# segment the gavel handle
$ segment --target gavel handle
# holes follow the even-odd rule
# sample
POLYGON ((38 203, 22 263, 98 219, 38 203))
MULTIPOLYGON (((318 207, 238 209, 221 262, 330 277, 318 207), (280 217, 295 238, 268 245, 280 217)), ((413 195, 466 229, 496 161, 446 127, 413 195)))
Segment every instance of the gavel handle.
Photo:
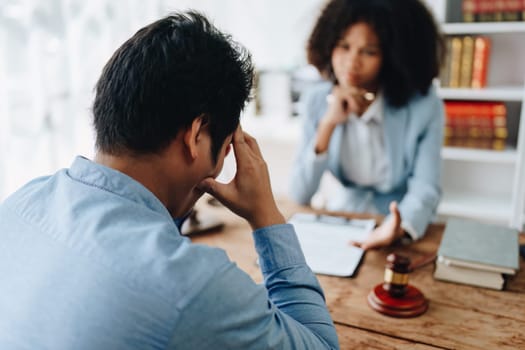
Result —
POLYGON ((409 265, 409 271, 413 271, 414 270, 422 267, 435 261, 437 257, 437 253, 432 253, 427 255, 426 255, 419 259, 409 265))

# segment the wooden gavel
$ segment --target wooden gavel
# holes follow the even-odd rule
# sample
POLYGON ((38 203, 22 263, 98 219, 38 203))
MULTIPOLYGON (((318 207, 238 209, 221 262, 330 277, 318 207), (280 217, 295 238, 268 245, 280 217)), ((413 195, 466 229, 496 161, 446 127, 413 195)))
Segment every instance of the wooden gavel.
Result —
POLYGON ((384 282, 375 286, 368 296, 368 303, 372 309, 388 316, 405 318, 418 316, 424 313, 428 308, 428 301, 418 289, 408 283, 409 279, 409 273, 415 268, 434 260, 427 259, 415 265, 411 265, 410 258, 396 254, 391 254, 387 256, 387 263, 385 267, 384 282))

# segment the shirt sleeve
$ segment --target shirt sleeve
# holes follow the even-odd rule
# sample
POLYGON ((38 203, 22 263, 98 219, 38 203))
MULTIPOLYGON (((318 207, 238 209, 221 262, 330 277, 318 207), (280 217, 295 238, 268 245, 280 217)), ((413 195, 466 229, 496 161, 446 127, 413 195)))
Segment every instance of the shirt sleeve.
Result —
POLYGON ((431 113, 428 124, 419 142, 412 175, 408 180, 408 191, 399 204, 399 209, 403 220, 410 223, 412 230, 406 230, 414 239, 418 239, 423 236, 428 225, 434 216, 441 197, 441 149, 443 137, 444 114, 443 103, 439 98, 433 94, 428 98, 433 100, 433 105, 428 105, 427 113, 431 113))
POLYGON ((401 226, 401 227, 406 233, 410 238, 413 241, 417 240, 419 238, 417 232, 411 224, 410 222, 406 221, 402 221, 401 226))
POLYGON ((260 229, 254 232, 255 244, 264 278, 264 286, 255 284, 250 277, 231 262, 222 265, 207 284, 181 313, 180 319, 175 330, 171 348, 206 349, 265 349, 269 348, 288 349, 339 349, 338 341, 334 326, 326 306, 323 293, 315 276, 306 264, 292 225, 284 224, 260 229))
POLYGON ((323 173, 328 167, 328 154, 326 153, 319 155, 316 154, 314 148, 315 138, 319 119, 326 109, 326 105, 325 98, 327 89, 325 87, 325 91, 321 89, 316 89, 306 94, 302 102, 303 106, 301 114, 304 119, 303 122, 302 137, 295 158, 290 180, 290 195, 292 199, 301 204, 308 205, 312 197, 318 189, 323 173))

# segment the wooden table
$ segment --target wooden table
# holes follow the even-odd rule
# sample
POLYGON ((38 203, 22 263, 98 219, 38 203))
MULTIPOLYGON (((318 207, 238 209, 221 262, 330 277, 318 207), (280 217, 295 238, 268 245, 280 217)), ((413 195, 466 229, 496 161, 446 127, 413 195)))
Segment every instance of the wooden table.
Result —
MULTIPOLYGON (((398 319, 382 315, 372 310, 366 302, 367 295, 374 286, 383 280, 386 255, 394 251, 403 254, 414 260, 436 251, 442 236, 444 225, 431 225, 424 239, 408 246, 391 247, 367 252, 355 278, 345 278, 317 275, 325 293, 327 304, 336 326, 342 349, 525 349, 525 260, 520 258, 520 272, 509 281, 504 292, 433 280, 434 263, 410 273, 410 283, 421 290, 430 301, 429 310, 421 316, 410 319, 398 319)), ((262 282, 261 273, 255 263, 256 255, 250 229, 247 223, 222 207, 201 207, 201 211, 222 217, 226 224, 223 230, 191 237, 194 242, 206 244, 224 249, 233 260, 257 282, 262 282)), ((308 210, 280 200, 279 205, 283 213, 288 217, 295 212, 308 210)), ((520 235, 520 242, 525 244, 525 235, 520 235)))

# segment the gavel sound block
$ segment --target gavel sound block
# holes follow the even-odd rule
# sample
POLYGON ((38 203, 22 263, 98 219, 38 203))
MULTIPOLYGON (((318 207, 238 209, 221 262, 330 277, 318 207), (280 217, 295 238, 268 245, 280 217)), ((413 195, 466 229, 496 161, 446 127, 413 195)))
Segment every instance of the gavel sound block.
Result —
POLYGON ((421 291, 408 283, 408 275, 410 271, 410 259, 401 255, 393 254, 387 255, 387 262, 385 271, 384 282, 375 286, 368 296, 368 304, 372 309, 388 316, 403 318, 415 317, 424 313, 428 308, 428 299, 425 298, 421 291))

